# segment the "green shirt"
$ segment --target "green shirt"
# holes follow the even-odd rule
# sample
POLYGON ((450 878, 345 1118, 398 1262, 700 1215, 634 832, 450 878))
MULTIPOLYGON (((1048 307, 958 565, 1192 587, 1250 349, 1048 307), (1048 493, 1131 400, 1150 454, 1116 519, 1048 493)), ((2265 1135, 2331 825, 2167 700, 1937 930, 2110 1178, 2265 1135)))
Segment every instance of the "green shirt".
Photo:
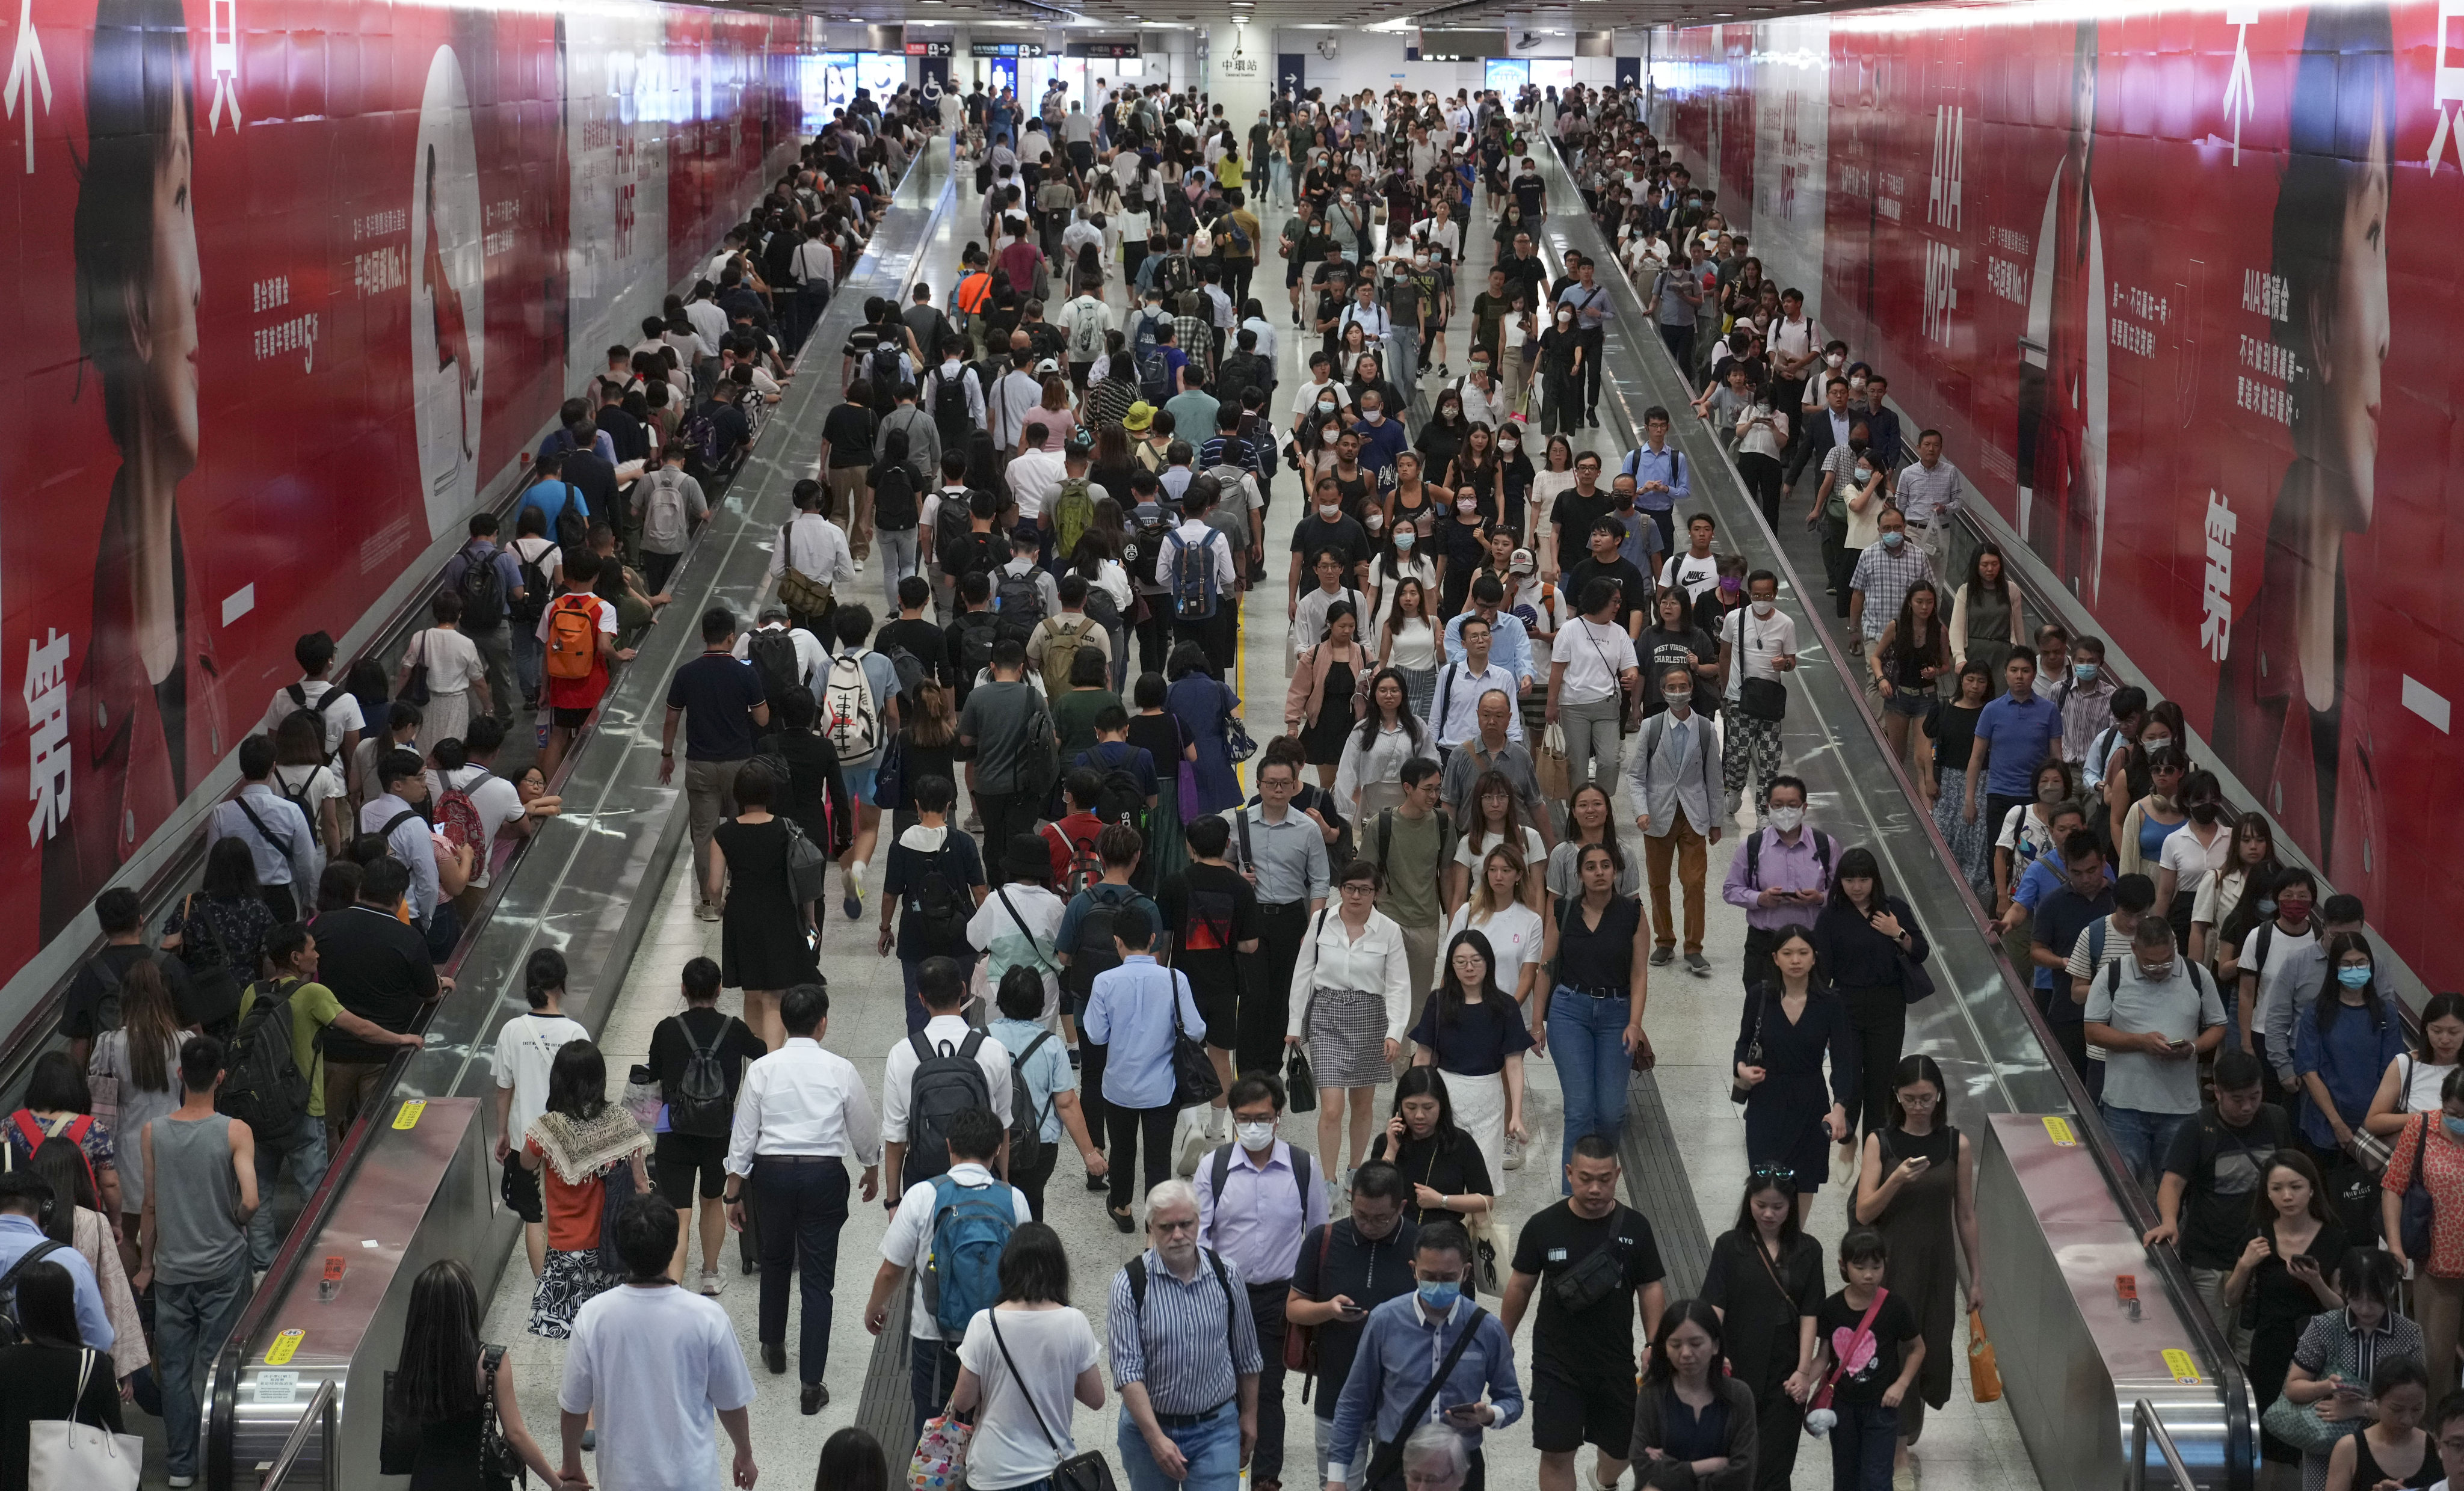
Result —
MULTIPOLYGON (((320 983, 303 982, 290 980, 292 1037, 295 1063, 308 1081, 307 1116, 321 1119, 325 1114, 320 1034, 344 1009, 330 989, 320 983)), ((259 991, 266 983, 250 984, 241 997, 236 1019, 243 1025, 259 991)))
POLYGON ((1059 737, 1059 760, 1066 764, 1075 761, 1079 755, 1097 744, 1093 720, 1105 708, 1118 706, 1122 703, 1119 695, 1108 690, 1071 689, 1051 699, 1050 710, 1059 737))
POLYGON ((1401 927, 1416 929, 1438 927, 1442 921, 1441 883, 1443 867, 1454 847, 1452 828, 1440 822, 1441 815, 1435 812, 1415 820, 1397 812, 1380 815, 1366 824, 1360 847, 1365 857, 1381 864, 1381 885, 1376 908, 1401 927))

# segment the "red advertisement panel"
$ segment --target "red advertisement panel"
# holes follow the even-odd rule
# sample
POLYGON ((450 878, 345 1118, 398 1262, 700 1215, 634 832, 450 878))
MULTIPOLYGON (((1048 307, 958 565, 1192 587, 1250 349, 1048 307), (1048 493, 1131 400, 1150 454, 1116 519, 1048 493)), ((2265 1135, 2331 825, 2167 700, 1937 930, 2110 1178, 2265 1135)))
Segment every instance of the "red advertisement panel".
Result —
POLYGON ((2438 987, 2464 983, 2464 956, 2441 932, 2455 896, 2439 875, 2438 767, 2453 758, 2452 703, 2464 689, 2456 586, 2445 581, 2464 511, 2464 469, 2449 464, 2463 370, 2450 351, 2460 310, 2451 262, 2464 216, 2464 36, 2450 34, 2464 8, 2425 3, 2118 8, 1930 6, 1840 15, 1827 25, 1827 170, 1819 223, 1757 221, 1756 205, 1776 200, 1717 126, 1815 26, 1758 29, 1752 62, 1734 66, 1733 29, 1681 33, 1665 72, 1675 143, 1691 162, 1717 162, 1723 202, 1766 252, 1777 244, 1820 265, 1819 318, 1889 376, 1902 406, 1947 435, 1949 455, 2200 733, 2213 753, 2438 987))
POLYGON ((16 968, 168 821, 294 676, 293 641, 309 629, 344 633, 440 533, 458 531, 489 479, 507 471, 600 352, 574 344, 574 316, 634 327, 793 147, 801 20, 608 5, 571 19, 549 11, 412 5, 345 8, 286 0, 30 0, 5 36, 0 192, 18 350, 0 408, 8 471, 0 496, 0 650, 11 712, 0 755, 0 797, 18 804, 26 832, 0 836, 0 956, 16 968), (674 200, 643 200, 641 185, 663 174, 674 200))

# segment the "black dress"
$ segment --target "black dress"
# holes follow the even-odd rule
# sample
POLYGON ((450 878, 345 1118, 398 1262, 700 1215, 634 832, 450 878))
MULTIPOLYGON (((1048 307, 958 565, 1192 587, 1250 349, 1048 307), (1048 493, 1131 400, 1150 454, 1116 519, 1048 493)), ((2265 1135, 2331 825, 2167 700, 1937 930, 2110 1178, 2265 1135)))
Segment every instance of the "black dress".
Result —
POLYGON ((77 1348, 19 1344, 0 1349, 0 1491, 25 1491, 29 1484, 30 1423, 34 1420, 58 1420, 72 1417, 88 1426, 101 1426, 116 1434, 123 1431, 121 1401, 109 1353, 96 1352, 82 1397, 76 1397, 81 1360, 88 1353, 77 1348))
MULTIPOLYGON (((2248 1366, 2251 1388, 2262 1414, 2280 1394, 2298 1345, 2311 1318, 2322 1308, 2315 1293, 2286 1268, 2283 1259, 2272 1253, 2255 1268, 2245 1294, 2245 1317, 2253 1327, 2248 1366)), ((2345 1230, 2333 1220, 2323 1223, 2309 1247, 2298 1256, 2312 1258, 2330 1277, 2347 1246, 2345 1230)), ((2264 1458, 2281 1463, 2297 1463, 2300 1455, 2270 1434, 2261 1434, 2264 1458)))
POLYGON ((803 936, 804 915, 792 899, 786 860, 788 836, 785 821, 776 817, 756 824, 731 819, 716 825, 713 839, 725 858, 729 883, 722 921, 722 979, 728 987, 776 991, 817 978, 816 957, 803 936))
POLYGON ((1814 986, 1796 1021, 1787 1019, 1782 992, 1760 986, 1748 994, 1732 1061, 1748 1064, 1758 1040, 1766 1079, 1751 1089, 1744 1113, 1749 1165, 1776 1164, 1793 1170, 1798 1195, 1814 1194, 1827 1176, 1826 1139, 1821 1125, 1834 1100, 1845 1109, 1860 1090, 1859 1057, 1843 1002, 1826 989, 1814 986), (1827 1055, 1830 1072, 1827 1093, 1822 1069, 1827 1055))
POLYGON ((1339 764, 1346 738, 1353 727, 1351 703, 1358 681, 1350 663, 1331 661, 1326 667, 1323 703, 1317 717, 1305 724, 1301 736, 1307 762, 1315 766, 1339 764))
POLYGON ((826 852, 835 854, 852 842, 855 823, 837 754, 827 737, 814 731, 783 731, 761 737, 757 750, 780 756, 788 765, 789 779, 776 807, 826 852))
POLYGON ((1790 1483, 1800 1434, 1802 1408, 1782 1390, 1799 1361, 1800 1318, 1817 1313, 1824 1295, 1824 1250, 1818 1241, 1800 1233, 1776 1261, 1761 1249, 1758 1236, 1749 1229, 1729 1231, 1716 1239, 1698 1298, 1724 1311, 1723 1345, 1732 1377, 1753 1391, 1756 1407, 1757 1445, 1754 1491, 1783 1491, 1790 1483))
MULTIPOLYGON (((1381 1130, 1369 1155, 1397 1165, 1409 1184, 1428 1186, 1443 1195, 1477 1195, 1494 1196, 1497 1192, 1478 1145, 1466 1134, 1433 1132, 1428 1138, 1413 1139, 1407 1131, 1398 1151, 1388 1134, 1381 1130)), ((1458 1214, 1445 1209, 1419 1207, 1416 1195, 1404 1206, 1404 1217, 1418 1228, 1435 1220, 1462 1220, 1458 1214)))

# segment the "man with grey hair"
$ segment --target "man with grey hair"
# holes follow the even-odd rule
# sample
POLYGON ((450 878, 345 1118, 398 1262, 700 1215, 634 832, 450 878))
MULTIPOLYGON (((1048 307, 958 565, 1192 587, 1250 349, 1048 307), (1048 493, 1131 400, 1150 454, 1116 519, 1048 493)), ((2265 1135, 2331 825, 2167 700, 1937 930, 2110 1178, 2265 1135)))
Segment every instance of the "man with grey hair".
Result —
POLYGON ((1147 1194, 1149 1247, 1115 1275, 1111 1286, 1108 1332, 1115 1387, 1123 1400, 1116 1443, 1133 1491, 1169 1491, 1177 1482, 1190 1491, 1234 1491, 1256 1440, 1258 1381, 1263 1366, 1245 1285, 1236 1269, 1198 1242, 1201 1212, 1194 1186, 1176 1177, 1156 1185, 1147 1194))
POLYGON ((1462 1491, 1469 1467, 1469 1453, 1460 1432, 1444 1422, 1432 1422, 1421 1425, 1406 1439, 1401 1456, 1406 1484, 1419 1491, 1462 1491))

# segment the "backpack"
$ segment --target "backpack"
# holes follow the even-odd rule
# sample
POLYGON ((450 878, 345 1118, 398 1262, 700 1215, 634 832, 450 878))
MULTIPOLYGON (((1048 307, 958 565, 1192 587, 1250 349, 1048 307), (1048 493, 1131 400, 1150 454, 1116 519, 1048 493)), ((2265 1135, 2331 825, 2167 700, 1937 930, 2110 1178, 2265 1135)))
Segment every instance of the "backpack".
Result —
POLYGON ((903 353, 897 341, 886 339, 876 345, 867 362, 867 376, 871 408, 876 415, 887 415, 896 407, 896 389, 904 380, 903 353))
POLYGON ((1112 929, 1115 913, 1136 896, 1134 890, 1115 901, 1091 885, 1086 892, 1089 902, 1078 924, 1074 945, 1068 950, 1070 960, 1064 971, 1063 986, 1082 998, 1091 994, 1092 984, 1099 974, 1122 965, 1113 944, 1112 929))
POLYGON ((597 599, 586 595, 561 596, 548 614, 543 669, 550 680, 570 682, 589 679, 596 666, 598 649, 597 599))
POLYGON ((16 1287, 19 1277, 26 1268, 56 1252, 64 1250, 67 1245, 47 1237, 27 1250, 0 1276, 0 1346, 15 1346, 23 1343, 25 1338, 17 1317, 16 1287))
POLYGON ((482 555, 475 552, 476 545, 466 545, 462 552, 467 566, 455 585, 464 606, 461 626, 464 631, 475 633, 493 632, 504 623, 506 606, 501 577, 494 562, 495 550, 482 555))
POLYGON ((822 706, 823 728, 844 765, 861 765, 872 759, 882 741, 882 726, 862 661, 865 652, 842 654, 831 660, 825 679, 822 706))
POLYGON ((513 620, 527 626, 535 626, 549 603, 552 586, 550 578, 540 564, 547 550, 541 549, 537 557, 525 557, 517 544, 514 549, 524 595, 510 607, 513 620))
POLYGON ((1048 1097, 1041 1108, 1036 1107, 1023 1072, 1023 1064, 1054 1036, 1045 1029, 1011 1059, 1013 1102, 1008 1133, 1010 1173, 1033 1174, 1044 1163, 1045 1150, 1040 1129, 1050 1116, 1057 1101, 1057 1091, 1048 1097))
POLYGON ((1170 363, 1156 338, 1156 327, 1165 320, 1161 311, 1150 311, 1141 314, 1133 334, 1131 357, 1137 373, 1141 400, 1158 406, 1170 398, 1172 379, 1170 363))
POLYGON ((891 664, 899 694, 912 697, 926 680, 926 671, 923 664, 913 653, 893 644, 884 648, 875 649, 888 658, 891 664))
POLYGON ((918 465, 911 461, 875 468, 874 475, 874 520, 876 528, 886 532, 913 529, 920 518, 921 494, 925 485, 924 473, 918 465))
POLYGON ((908 1143, 902 1173, 910 1182, 946 1176, 950 1162, 944 1126, 953 1115, 968 1109, 990 1110, 989 1085, 976 1058, 986 1037, 979 1031, 970 1031, 961 1043, 933 1042, 918 1029, 908 1038, 919 1063, 912 1078, 908 1143))
POLYGON ((1068 477, 1063 481, 1052 501, 1052 521, 1055 532, 1056 553, 1065 559, 1074 555, 1079 541, 1094 519, 1089 479, 1083 477, 1068 477))
POLYGON ((297 792, 284 784, 278 772, 270 779, 279 793, 298 809, 311 826, 312 836, 317 832, 318 817, 305 795, 309 787, 313 785, 319 773, 327 770, 323 765, 313 768, 297 792))
POLYGON ((995 617, 1000 636, 1005 639, 1025 642, 1045 618, 1041 588, 1036 582, 1040 572, 1031 566, 1023 574, 1012 573, 1005 566, 998 572, 994 596, 995 617))
MULTIPOLYGON (((329 722, 326 717, 336 704, 350 699, 354 696, 340 686, 329 683, 326 692, 312 706, 307 701, 303 683, 294 682, 284 690, 298 709, 319 715, 320 729, 329 722)), ((339 744, 327 754, 325 759, 328 764, 339 764, 341 753, 339 744)))
POLYGON ((971 681, 988 666, 998 627, 997 620, 988 612, 970 612, 961 615, 956 624, 957 660, 963 679, 971 681))
POLYGON ((935 515, 933 559, 942 572, 954 581, 965 573, 975 548, 973 541, 971 493, 943 489, 935 515))
POLYGON ((1138 831, 1143 839, 1147 828, 1147 800, 1136 777, 1122 766, 1112 766, 1103 771, 1096 800, 1090 810, 1107 824, 1121 824, 1138 831))
POLYGON ((1134 506, 1129 515, 1129 536, 1124 546, 1123 562, 1135 580, 1151 577, 1153 567, 1151 561, 1159 552, 1174 529, 1174 515, 1171 510, 1158 503, 1141 503, 1134 506))
MULTIPOLYGON (((1745 888, 1758 893, 1763 888, 1759 873, 1759 859, 1763 834, 1758 829, 1747 842, 1745 848, 1745 888)), ((1827 884, 1831 874, 1833 841, 1827 835, 1815 830, 1812 835, 1817 864, 1827 884)))
MULTIPOLYGON (((489 844, 487 828, 467 788, 454 783, 450 774, 439 773, 444 789, 438 796, 434 811, 435 827, 456 847, 467 846, 484 855, 489 844)), ((483 767, 480 773, 482 779, 488 775, 483 767)))
POLYGON ((757 628, 747 636, 747 659, 760 681, 765 700, 776 707, 787 689, 803 685, 803 673, 792 633, 786 629, 757 628))
POLYGON ((715 416, 715 403, 705 403, 689 416, 681 429, 683 440, 691 447, 693 459, 699 471, 705 474, 715 471, 726 454, 723 436, 715 416))
MULTIPOLYGON (((1103 353, 1106 338, 1101 316, 1088 314, 1083 308, 1072 326, 1068 347, 1069 358, 1072 362, 1090 363, 1103 353)), ((1100 311, 1101 301, 1094 303, 1100 311)))
POLYGON ((961 1186, 942 1173, 933 1178, 935 1193, 930 1249, 919 1279, 923 1301, 946 1340, 962 1337, 976 1313, 991 1308, 1001 1298, 998 1275, 1001 1258, 1016 1223, 1012 1188, 998 1180, 981 1187, 961 1186))
POLYGON ((270 1139, 291 1132, 306 1113, 310 1094, 307 1076, 298 1068, 294 1048, 290 998, 300 982, 297 979, 275 988, 271 981, 254 986, 254 1000, 234 1034, 226 1058, 227 1076, 215 1101, 217 1112, 247 1124, 253 1133, 270 1139))
POLYGON ((706 1047, 692 1038, 689 1028, 679 1020, 679 1029, 685 1033, 689 1048, 674 1092, 667 1094, 669 1126, 676 1133, 696 1136, 717 1137, 729 1134, 733 1118, 726 1092, 726 1072, 717 1053, 733 1021, 732 1017, 723 1021, 719 1035, 706 1047))
POLYGON ((1073 896, 1089 888, 1102 880, 1102 863, 1095 833, 1084 836, 1072 835, 1057 822, 1050 825, 1053 831, 1059 833, 1067 850, 1069 858, 1062 888, 1064 894, 1073 896))
POLYGON ((932 383, 931 414, 943 449, 964 449, 973 428, 973 418, 965 387, 959 380, 966 376, 962 369, 957 379, 948 377, 942 369, 936 368, 931 376, 932 383))
POLYGON ((1175 619, 1198 623, 1214 617, 1219 600, 1217 572, 1211 557, 1213 546, 1222 538, 1221 533, 1211 530, 1194 546, 1174 531, 1165 540, 1172 558, 1172 594, 1175 619), (1193 554, 1201 561, 1193 565, 1190 559, 1193 554))
POLYGON ((680 471, 663 465, 647 476, 644 490, 642 537, 647 543, 682 545, 689 533, 688 506, 684 493, 685 475, 680 471))
POLYGON ((1057 697, 1069 689, 1069 676, 1074 660, 1090 633, 1098 628, 1093 619, 1083 617, 1074 624, 1062 617, 1055 617, 1045 630, 1045 646, 1042 666, 1043 677, 1048 696, 1057 697))

